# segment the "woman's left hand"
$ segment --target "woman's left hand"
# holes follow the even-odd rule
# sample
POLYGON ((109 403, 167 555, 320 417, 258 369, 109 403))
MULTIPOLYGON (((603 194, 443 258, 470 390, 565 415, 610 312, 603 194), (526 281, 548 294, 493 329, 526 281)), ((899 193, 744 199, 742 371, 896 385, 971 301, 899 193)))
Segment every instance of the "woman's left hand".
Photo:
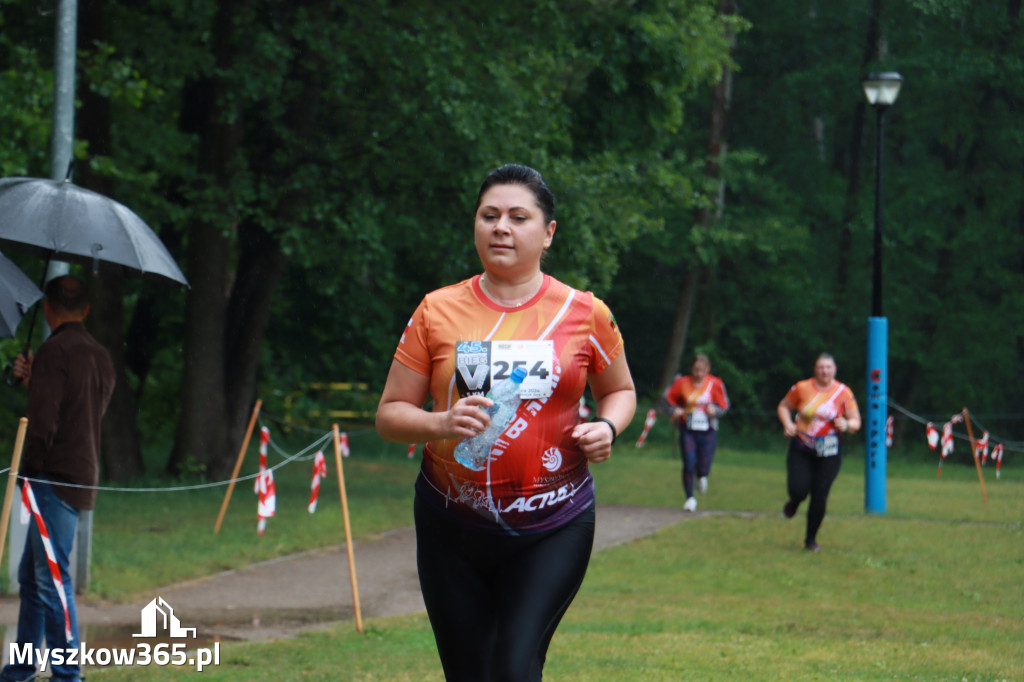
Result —
POLYGON ((612 431, 609 425, 602 421, 582 423, 576 426, 572 433, 572 437, 576 439, 577 445, 584 456, 591 462, 596 463, 605 461, 610 458, 612 446, 612 431))

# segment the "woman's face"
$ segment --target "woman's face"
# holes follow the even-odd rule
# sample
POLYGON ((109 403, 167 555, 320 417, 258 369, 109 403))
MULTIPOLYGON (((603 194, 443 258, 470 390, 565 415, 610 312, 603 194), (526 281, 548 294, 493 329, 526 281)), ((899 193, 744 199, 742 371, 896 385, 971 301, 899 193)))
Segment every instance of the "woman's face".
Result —
POLYGON ((505 277, 526 276, 539 270, 541 255, 550 246, 556 226, 555 221, 545 222, 544 215, 531 191, 526 187, 519 185, 494 185, 482 195, 475 216, 475 246, 486 271, 505 277))
POLYGON ((819 358, 816 362, 814 370, 815 379, 820 386, 827 386, 831 384, 835 377, 836 371, 836 365, 834 361, 827 358, 819 358))
POLYGON ((699 361, 693 363, 691 370, 691 375, 694 381, 698 384, 700 384, 709 372, 709 367, 706 363, 699 361))

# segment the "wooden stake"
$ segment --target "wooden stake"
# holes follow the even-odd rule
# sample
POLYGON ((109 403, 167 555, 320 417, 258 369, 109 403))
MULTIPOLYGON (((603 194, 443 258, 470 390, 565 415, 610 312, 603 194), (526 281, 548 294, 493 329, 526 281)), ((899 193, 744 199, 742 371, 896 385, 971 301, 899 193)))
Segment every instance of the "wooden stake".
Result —
POLYGON ((973 430, 968 410, 965 406, 962 411, 970 443, 972 453, 985 503, 987 504, 987 493, 977 451, 976 443, 973 436, 973 430))
POLYGON ((345 536, 353 599, 356 628, 358 633, 363 634, 363 629, 360 604, 357 584, 356 569, 352 541, 346 491, 344 480, 340 443, 340 437, 338 425, 334 423, 333 428, 334 448, 345 536))
POLYGON ((218 534, 224 517, 237 479, 244 459, 257 418, 261 408, 261 401, 259 398, 255 404, 247 430, 233 470, 232 474, 215 526, 214 533, 218 534))
POLYGON ((16 484, 28 421, 27 418, 22 417, 19 423, 4 500, 2 510, 0 514, 0 561, 2 561, 3 554, 16 484))

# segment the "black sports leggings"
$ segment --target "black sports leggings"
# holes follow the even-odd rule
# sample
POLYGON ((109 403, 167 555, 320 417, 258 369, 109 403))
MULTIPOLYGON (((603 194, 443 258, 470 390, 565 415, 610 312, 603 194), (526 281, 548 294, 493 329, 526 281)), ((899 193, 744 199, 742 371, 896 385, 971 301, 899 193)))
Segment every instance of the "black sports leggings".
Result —
POLYGON ((799 505, 810 494, 810 501, 806 521, 805 544, 816 542, 816 535, 826 513, 826 504, 830 489, 839 472, 841 464, 841 453, 831 457, 818 457, 814 451, 806 448, 797 437, 791 440, 787 458, 787 485, 790 500, 799 505))
POLYGON ((595 515, 593 506, 563 527, 551 531, 521 536, 493 535, 467 529, 440 516, 417 496, 415 507, 418 569, 421 589, 447 682, 516 682, 539 681, 551 637, 583 581, 593 545, 595 515))

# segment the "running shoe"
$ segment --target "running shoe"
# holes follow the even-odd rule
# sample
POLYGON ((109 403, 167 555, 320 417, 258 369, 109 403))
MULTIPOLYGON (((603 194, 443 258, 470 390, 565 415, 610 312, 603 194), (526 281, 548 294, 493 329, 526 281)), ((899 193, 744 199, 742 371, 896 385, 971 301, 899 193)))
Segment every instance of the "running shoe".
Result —
POLYGON ((783 511, 785 518, 792 518, 796 514, 798 506, 799 505, 792 500, 790 500, 785 503, 783 511))
POLYGON ((805 543, 805 549, 809 551, 816 552, 821 552, 821 547, 816 542, 812 541, 805 543))
POLYGON ((697 508, 697 501, 695 497, 689 497, 684 504, 683 507, 684 510, 694 512, 697 508))
POLYGON ((708 480, 707 476, 702 476, 698 479, 697 488, 697 493, 703 494, 706 492, 708 484, 708 480))

